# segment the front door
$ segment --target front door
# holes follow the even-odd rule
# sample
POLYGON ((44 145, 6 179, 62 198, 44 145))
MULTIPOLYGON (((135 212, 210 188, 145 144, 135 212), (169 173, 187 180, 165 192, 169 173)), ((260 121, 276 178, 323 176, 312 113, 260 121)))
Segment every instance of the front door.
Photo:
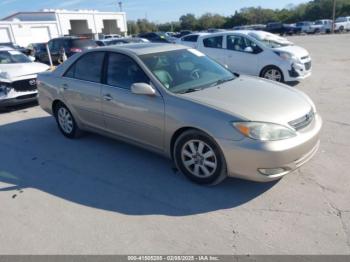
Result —
POLYGON ((258 57, 261 50, 256 44, 247 38, 243 36, 239 35, 227 35, 226 40, 226 48, 224 49, 225 57, 225 63, 232 71, 240 74, 255 75, 259 75, 258 68, 258 57))
POLYGON ((134 83, 150 83, 150 80, 134 60, 127 55, 111 52, 107 58, 107 65, 104 83, 102 90, 102 107, 106 124, 106 128, 111 132, 139 143, 144 144, 159 150, 163 150, 164 114, 164 102, 162 96, 158 93, 153 96, 141 95, 135 94, 131 92, 131 85, 134 83))

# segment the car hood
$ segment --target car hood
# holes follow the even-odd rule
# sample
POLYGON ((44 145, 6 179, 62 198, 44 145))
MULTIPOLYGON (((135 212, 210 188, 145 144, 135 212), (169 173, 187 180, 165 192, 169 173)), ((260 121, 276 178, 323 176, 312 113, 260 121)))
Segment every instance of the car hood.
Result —
POLYGON ((42 72, 43 72, 49 69, 49 66, 45 64, 34 62, 30 62, 32 63, 25 63, 5 64, 0 64, 0 78, 2 79, 13 80, 19 77, 36 74, 42 72))
POLYGON ((287 52, 293 54, 298 57, 300 58, 302 57, 309 56, 309 54, 307 50, 301 47, 293 45, 289 45, 291 46, 286 46, 282 47, 274 48, 275 51, 282 51, 287 52))
POLYGON ((199 103, 230 114, 243 120, 275 123, 284 125, 288 125, 288 122, 300 118, 308 113, 315 107, 309 97, 302 92, 287 86, 267 80, 253 77, 241 76, 234 80, 218 86, 204 89, 200 91, 184 94, 185 97, 199 103))

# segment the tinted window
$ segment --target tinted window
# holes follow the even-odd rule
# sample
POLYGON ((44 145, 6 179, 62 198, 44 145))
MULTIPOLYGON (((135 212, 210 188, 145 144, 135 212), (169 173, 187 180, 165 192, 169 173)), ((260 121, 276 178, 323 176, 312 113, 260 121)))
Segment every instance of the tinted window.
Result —
POLYGON ((130 89, 132 84, 137 83, 149 83, 150 81, 141 68, 136 64, 134 60, 129 57, 125 55, 114 53, 109 53, 108 66, 106 84, 126 89, 130 89))
POLYGON ((66 77, 76 78, 76 79, 94 82, 100 82, 104 55, 104 52, 94 52, 92 53, 88 53, 82 57, 72 66, 70 68, 65 74, 66 77))
POLYGON ((222 48, 222 44, 223 36, 215 36, 217 37, 212 37, 204 39, 203 42, 204 46, 210 48, 222 48))
POLYGON ((183 41, 192 42, 197 42, 198 38, 198 35, 191 35, 189 36, 183 37, 182 41, 183 39, 183 41))

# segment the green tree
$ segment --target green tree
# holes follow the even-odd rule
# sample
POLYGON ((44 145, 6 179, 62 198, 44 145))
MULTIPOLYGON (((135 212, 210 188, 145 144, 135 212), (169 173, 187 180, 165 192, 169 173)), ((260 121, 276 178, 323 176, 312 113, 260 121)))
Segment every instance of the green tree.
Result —
POLYGON ((182 29, 192 30, 196 27, 197 23, 197 20, 194 14, 192 14, 188 13, 188 14, 181 16, 179 20, 182 29))

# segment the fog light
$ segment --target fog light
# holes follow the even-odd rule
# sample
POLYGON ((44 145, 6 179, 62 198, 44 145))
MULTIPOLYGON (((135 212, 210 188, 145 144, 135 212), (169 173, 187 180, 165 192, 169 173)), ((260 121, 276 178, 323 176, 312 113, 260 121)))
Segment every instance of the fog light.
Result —
POLYGON ((270 168, 268 169, 264 168, 260 168, 262 169, 258 169, 259 173, 263 174, 261 175, 270 176, 281 176, 286 174, 290 172, 290 170, 285 168, 270 168))

